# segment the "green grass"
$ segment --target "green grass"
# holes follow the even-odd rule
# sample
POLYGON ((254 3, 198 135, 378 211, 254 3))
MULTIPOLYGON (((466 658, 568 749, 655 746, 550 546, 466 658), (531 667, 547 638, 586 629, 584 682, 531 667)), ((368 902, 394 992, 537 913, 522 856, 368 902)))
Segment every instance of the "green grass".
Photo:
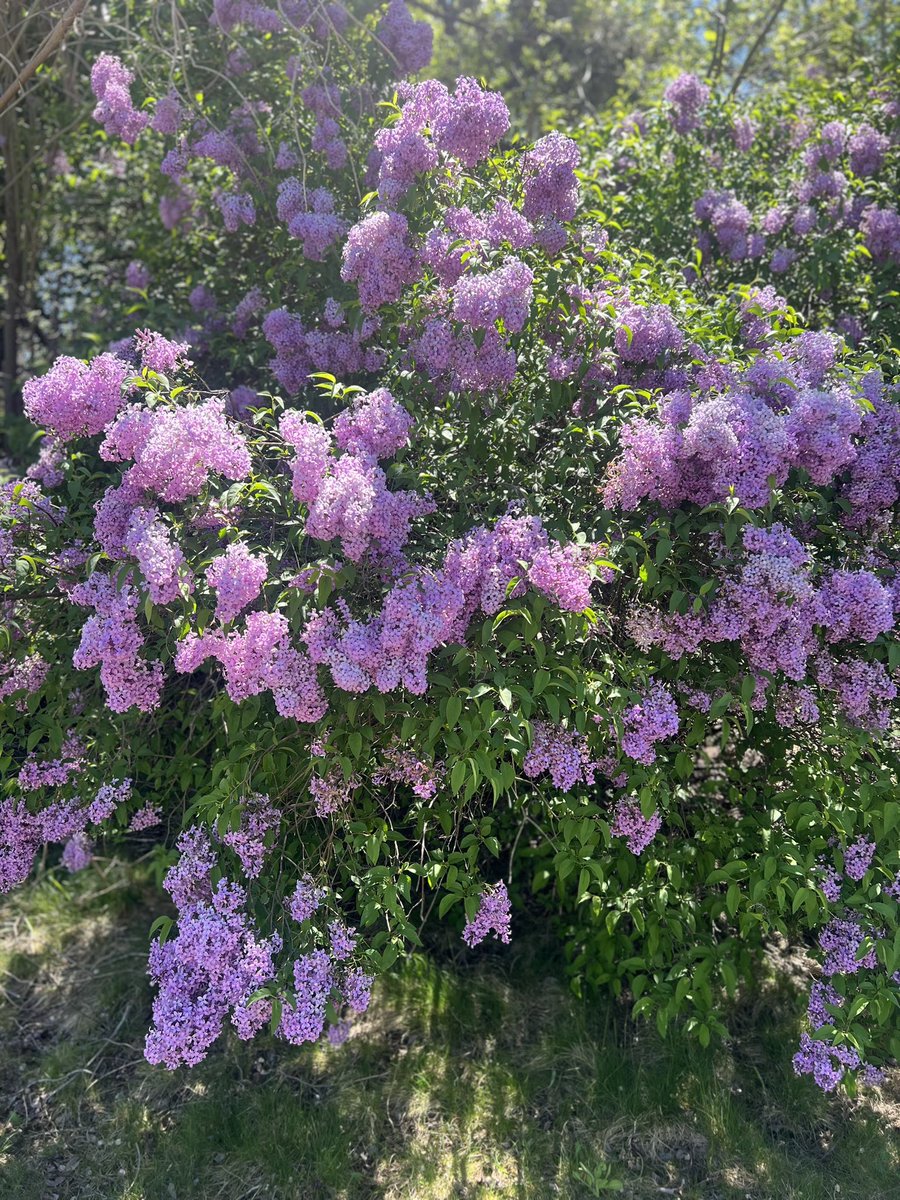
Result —
POLYGON ((169 1073, 144 1063, 140 1049, 152 999, 144 970, 153 899, 136 877, 115 864, 58 882, 49 878, 10 897, 0 911, 0 1196, 5 1200, 189 1200, 376 1200, 469 1200, 676 1196, 686 1200, 886 1200, 900 1197, 900 1082, 895 1076, 882 1094, 855 1101, 822 1097, 789 1068, 800 1008, 783 982, 774 981, 733 1015, 740 1034, 728 1047, 700 1048, 676 1038, 663 1042, 610 1001, 579 1002, 566 992, 558 965, 530 940, 472 963, 470 954, 442 967, 416 956, 377 988, 371 1011, 344 1046, 295 1049, 263 1039, 249 1046, 232 1039, 195 1070, 169 1073))

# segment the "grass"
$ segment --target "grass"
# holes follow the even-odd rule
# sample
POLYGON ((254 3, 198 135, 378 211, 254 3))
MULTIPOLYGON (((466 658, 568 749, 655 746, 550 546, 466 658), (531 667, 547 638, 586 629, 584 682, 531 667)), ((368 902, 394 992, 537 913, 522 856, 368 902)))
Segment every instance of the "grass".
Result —
POLYGON ((689 1200, 900 1200, 900 1080, 895 1076, 880 1097, 828 1099, 791 1073, 790 1058, 798 1027, 798 1003, 777 979, 734 1015, 740 1034, 729 1046, 704 1050, 676 1038, 663 1042, 610 1001, 580 1002, 566 992, 558 966, 527 938, 508 951, 440 966, 416 956, 378 987, 372 1007, 343 1048, 227 1043, 195 1070, 170 1073, 145 1063, 140 1050, 152 999, 144 972, 153 898, 135 873, 113 863, 65 880, 50 877, 9 897, 0 911, 0 1039, 0 1196, 5 1200, 256 1200, 475 1200, 674 1196, 689 1200))

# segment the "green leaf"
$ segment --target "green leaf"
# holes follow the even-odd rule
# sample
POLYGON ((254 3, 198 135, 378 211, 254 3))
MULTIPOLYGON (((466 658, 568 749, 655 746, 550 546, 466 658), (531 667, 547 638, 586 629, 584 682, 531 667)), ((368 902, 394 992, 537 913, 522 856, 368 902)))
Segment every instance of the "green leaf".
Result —
POLYGON ((450 781, 452 790, 454 794, 459 794, 465 779, 467 766, 466 761, 461 759, 456 761, 451 770, 450 781))

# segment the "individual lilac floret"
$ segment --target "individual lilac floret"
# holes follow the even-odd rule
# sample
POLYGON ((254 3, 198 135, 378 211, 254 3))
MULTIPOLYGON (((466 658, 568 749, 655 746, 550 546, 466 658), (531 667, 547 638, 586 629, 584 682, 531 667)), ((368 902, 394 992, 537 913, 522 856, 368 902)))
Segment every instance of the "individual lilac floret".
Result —
POLYGON ((505 944, 509 944, 511 936, 510 929, 511 910, 510 903, 505 884, 502 881, 482 892, 478 910, 474 919, 466 924, 463 933, 463 939, 470 948, 480 944, 491 933, 505 944))
POLYGON ((251 554, 245 543, 237 542, 229 546, 225 553, 215 558, 206 571, 207 582, 216 594, 216 618, 224 623, 231 621, 258 597, 267 578, 268 571, 265 557, 251 554))
POLYGON ((610 825, 610 831, 613 836, 625 838, 629 850, 636 856, 642 853, 654 839, 661 826, 661 815, 656 811, 648 818, 643 815, 640 804, 636 801, 623 797, 617 801, 610 825))

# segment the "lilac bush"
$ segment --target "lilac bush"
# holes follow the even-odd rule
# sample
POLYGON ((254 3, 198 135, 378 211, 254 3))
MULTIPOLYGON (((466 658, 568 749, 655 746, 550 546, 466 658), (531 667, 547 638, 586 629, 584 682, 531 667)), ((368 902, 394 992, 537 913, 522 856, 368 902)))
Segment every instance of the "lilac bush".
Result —
POLYGON ((146 1057, 171 1069, 200 1062, 225 1035, 339 1043, 369 1003, 375 977, 421 942, 427 921, 448 920, 467 953, 495 952, 534 917, 564 940, 576 988, 609 987, 665 1032, 676 1021, 704 1043, 726 1030, 727 998, 754 975, 769 937, 790 936, 819 962, 795 1067, 825 1088, 874 1082, 898 1048, 896 721, 900 424, 895 363, 879 343, 885 275, 856 268, 890 258, 892 230, 880 179, 895 152, 877 96, 866 119, 824 120, 797 134, 784 177, 793 199, 739 192, 726 177, 681 200, 688 226, 654 259, 654 206, 641 199, 628 222, 597 206, 597 189, 658 167, 660 206, 672 171, 692 191, 700 155, 744 156, 772 141, 768 115, 727 110, 700 79, 678 78, 654 114, 610 135, 598 159, 597 129, 522 141, 500 96, 465 76, 453 87, 405 78, 427 66, 431 31, 397 0, 356 22, 341 5, 222 3, 195 37, 232 86, 200 88, 176 72, 144 106, 130 68, 103 59, 95 69, 99 122, 128 147, 125 170, 154 171, 160 221, 104 294, 111 347, 86 360, 64 356, 24 384, 25 410, 45 437, 39 462, 0 491, 0 565, 4 573, 0 714, 8 781, 0 805, 0 888, 22 884, 47 845, 49 870, 86 870, 111 847, 152 839, 169 906, 155 927, 149 967, 155 997, 146 1057), (844 297, 806 303, 807 266, 850 240, 857 338, 831 318, 844 297), (797 253, 797 270, 775 271, 778 252, 797 253))

